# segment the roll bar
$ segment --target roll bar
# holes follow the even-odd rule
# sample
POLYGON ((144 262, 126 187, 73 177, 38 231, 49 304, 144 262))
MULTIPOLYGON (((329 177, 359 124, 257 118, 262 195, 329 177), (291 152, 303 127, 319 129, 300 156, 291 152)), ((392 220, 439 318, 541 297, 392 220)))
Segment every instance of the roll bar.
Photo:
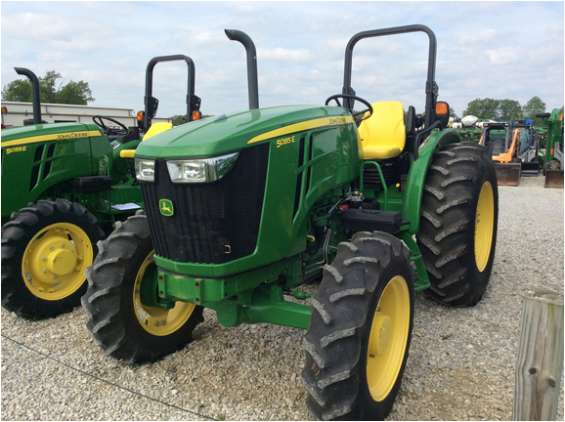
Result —
POLYGON ((32 86, 32 96, 33 118, 33 123, 38 124, 42 123, 41 109, 40 104, 40 88, 39 81, 37 77, 34 72, 26 68, 20 67, 15 67, 14 69, 18 75, 22 75, 27 77, 30 82, 32 86))
POLYGON ((182 61, 186 62, 188 73, 187 78, 187 93, 186 100, 187 108, 186 115, 187 121, 192 121, 192 111, 199 110, 201 99, 194 94, 195 88, 195 68, 193 60, 189 57, 185 55, 178 54, 178 55, 159 56, 153 58, 148 62, 146 70, 144 105, 145 107, 143 129, 147 132, 156 113, 158 104, 158 99, 152 96, 153 86, 153 73, 155 65, 161 62, 182 61))
POLYGON ((225 33, 229 40, 240 42, 244 47, 246 51, 247 65, 248 92, 249 104, 249 109, 255 109, 259 108, 258 88, 257 65, 256 50, 255 45, 251 38, 243 31, 232 29, 225 29, 225 33))
MULTIPOLYGON (((425 90, 426 94, 425 117, 425 128, 431 127, 435 120, 435 106, 437 99, 438 91, 438 87, 435 81, 436 54, 437 48, 436 38, 434 32, 428 27, 424 25, 417 24, 411 25, 364 31, 355 34, 349 41, 346 47, 345 54, 344 79, 342 93, 345 95, 355 95, 355 92, 351 86, 352 58, 354 48, 357 42, 366 38, 394 35, 403 33, 418 32, 423 32, 428 36, 429 44, 427 78, 425 90)), ((353 101, 345 98, 344 105, 352 111, 353 106, 353 101)))

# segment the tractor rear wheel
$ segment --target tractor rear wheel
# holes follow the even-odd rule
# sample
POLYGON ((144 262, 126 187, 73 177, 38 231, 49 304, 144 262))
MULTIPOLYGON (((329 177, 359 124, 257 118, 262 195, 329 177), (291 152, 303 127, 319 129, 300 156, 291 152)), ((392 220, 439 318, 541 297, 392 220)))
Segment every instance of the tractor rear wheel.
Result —
POLYGON ((309 329, 304 339, 306 358, 303 377, 308 396, 307 403, 313 414, 319 419, 353 419, 376 420, 384 419, 390 412, 399 389, 408 354, 412 328, 414 295, 413 290, 414 275, 409 259, 409 252, 404 243, 392 235, 380 232, 360 232, 355 234, 350 242, 341 242, 332 265, 326 265, 319 289, 312 301, 313 313, 309 329))
POLYGON ((92 263, 97 251, 96 244, 104 235, 95 218, 88 210, 81 205, 64 199, 40 200, 16 212, 2 228, 1 287, 2 306, 24 318, 37 319, 52 317, 70 310, 79 305, 81 296, 86 288, 86 270, 92 263))
POLYGON ((134 363, 151 362, 180 349, 191 341, 191 335, 197 324, 203 321, 202 308, 191 303, 177 302, 169 309, 144 304, 141 299, 144 292, 151 288, 157 276, 156 267, 153 261, 153 248, 146 216, 139 214, 128 218, 125 222, 116 224, 116 228, 108 238, 99 244, 99 253, 88 274, 88 288, 81 301, 88 317, 87 327, 107 355, 134 363))
POLYGON ((436 153, 432 160, 424 187, 420 231, 417 238, 430 279, 431 286, 427 293, 433 299, 447 305, 472 306, 479 302, 485 292, 491 273, 495 251, 498 213, 498 197, 496 173, 492 162, 486 153, 484 147, 473 143, 461 142, 446 145, 436 153))

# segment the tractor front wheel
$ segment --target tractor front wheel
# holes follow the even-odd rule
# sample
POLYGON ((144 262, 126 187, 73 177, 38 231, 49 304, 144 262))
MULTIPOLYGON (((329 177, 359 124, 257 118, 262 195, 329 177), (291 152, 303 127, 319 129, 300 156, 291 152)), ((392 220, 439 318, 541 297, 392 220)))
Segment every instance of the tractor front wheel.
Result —
POLYGON ((332 265, 326 265, 319 289, 312 301, 313 312, 310 327, 304 339, 306 359, 303 375, 305 386, 308 393, 307 405, 316 417, 324 420, 337 419, 382 420, 389 414, 399 390, 408 354, 413 320, 414 295, 413 290, 414 274, 409 259, 409 252, 404 243, 392 235, 380 232, 360 232, 355 234, 350 242, 341 242, 332 265))
POLYGON ((1 287, 2 306, 24 318, 33 319, 49 318, 68 311, 80 304, 80 298, 86 288, 86 270, 91 265, 96 254, 96 242, 105 236, 93 215, 81 205, 64 199, 40 200, 16 212, 2 228, 1 287))
POLYGON ((88 274, 88 288, 81 301, 88 317, 87 327, 105 352, 113 357, 135 363, 151 362, 178 350, 191 341, 191 335, 197 324, 203 321, 202 308, 191 303, 177 302, 169 309, 142 303, 142 297, 146 291, 148 296, 155 296, 157 271, 153 259, 153 248, 146 216, 139 214, 128 218, 124 223, 117 223, 116 228, 108 238, 99 244, 99 254, 88 274))
POLYGON ((492 162, 486 153, 484 147, 476 144, 459 142, 447 145, 437 152, 433 158, 425 183, 423 197, 420 230, 417 237, 429 275, 431 286, 427 293, 433 299, 447 305, 472 306, 479 302, 486 290, 493 264, 496 241, 498 210, 498 197, 496 173, 492 162))

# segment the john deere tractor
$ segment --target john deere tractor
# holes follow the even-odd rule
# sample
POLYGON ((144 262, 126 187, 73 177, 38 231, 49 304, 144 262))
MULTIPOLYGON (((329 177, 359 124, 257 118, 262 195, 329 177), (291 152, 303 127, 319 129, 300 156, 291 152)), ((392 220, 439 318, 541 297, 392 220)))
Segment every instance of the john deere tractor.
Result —
MULTIPOLYGON (((146 77, 146 103, 143 125, 128 128, 118 121, 104 116, 95 116, 92 123, 62 123, 46 124, 41 117, 39 81, 34 73, 24 68, 16 68, 17 73, 28 77, 32 85, 33 99, 33 120, 20 127, 2 130, 2 269, 1 288, 2 306, 24 317, 35 319, 54 316, 77 305, 86 288, 86 268, 90 267, 98 251, 96 243, 110 232, 114 222, 131 216, 141 207, 143 200, 135 174, 132 160, 120 159, 137 146, 143 132, 146 139, 152 132, 169 128, 162 123, 150 129, 151 119, 156 112, 157 100, 150 95, 154 64, 172 57, 162 57, 150 60, 146 77)), ((200 100, 194 96, 194 66, 190 58, 183 56, 172 56, 186 61, 189 66, 189 93, 187 97, 187 115, 190 120, 200 100)))
POLYGON ((535 116, 543 119, 544 143, 544 151, 542 155, 542 160, 544 165, 545 183, 545 187, 556 188, 563 188, 563 139, 564 135, 563 122, 563 108, 559 109, 553 109, 551 113, 542 113, 535 116))
POLYGON ((259 108, 252 42, 244 34, 227 31, 231 39, 247 40, 250 110, 199 120, 162 133, 136 148, 136 175, 143 193, 145 212, 126 219, 103 243, 89 274, 89 286, 82 303, 89 317, 88 328, 108 355, 132 362, 153 361, 186 345, 205 308, 214 310, 222 326, 264 322, 306 329, 303 344, 306 356, 303 374, 308 406, 316 417, 327 419, 343 418, 380 419, 388 416, 402 381, 413 327, 415 292, 423 292, 443 305, 473 306, 483 297, 491 272, 495 250, 498 208, 497 183, 494 168, 482 145, 461 141, 455 130, 445 129, 449 115, 449 104, 437 101, 438 88, 435 81, 436 41, 433 31, 421 24, 360 32, 351 38, 345 50, 344 84, 341 93, 329 96, 323 105, 259 108), (358 96, 351 85, 353 49, 359 41, 369 38, 422 31, 429 39, 425 110, 420 114, 396 101, 372 102, 358 96), (322 280, 311 298, 299 285, 317 276, 322 280))
POLYGON ((528 175, 538 176, 543 163, 543 159, 539 153, 539 138, 533 126, 533 121, 528 119, 520 121, 487 123, 484 127, 479 143, 485 146, 495 164, 495 168, 497 175, 498 184, 504 186, 519 186, 521 176, 528 175))

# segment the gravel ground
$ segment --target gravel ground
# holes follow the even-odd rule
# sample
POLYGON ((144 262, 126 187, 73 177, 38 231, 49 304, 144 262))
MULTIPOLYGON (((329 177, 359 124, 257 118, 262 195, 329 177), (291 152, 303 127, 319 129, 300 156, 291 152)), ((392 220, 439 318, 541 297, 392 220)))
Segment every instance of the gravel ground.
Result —
MULTIPOLYGON (((27 322, 2 309, 1 419, 79 420, 88 419, 140 420, 173 419, 309 419, 300 376, 303 359, 300 330, 261 324, 227 329, 220 326, 211 312, 205 313, 206 321, 195 330, 196 340, 184 349, 154 364, 130 367, 104 356, 85 328, 85 318, 80 309, 49 321, 27 322)), ((393 420, 480 420, 502 420, 511 418, 515 358, 518 339, 522 295, 532 288, 543 287, 563 292, 563 190, 543 188, 543 178, 528 178, 517 188, 501 187, 498 240, 495 264, 490 286, 482 302, 472 309, 452 309, 440 306, 419 297, 416 303, 414 335, 402 389, 391 416, 393 420)), ((560 404, 560 419, 563 419, 563 392, 560 404)))

